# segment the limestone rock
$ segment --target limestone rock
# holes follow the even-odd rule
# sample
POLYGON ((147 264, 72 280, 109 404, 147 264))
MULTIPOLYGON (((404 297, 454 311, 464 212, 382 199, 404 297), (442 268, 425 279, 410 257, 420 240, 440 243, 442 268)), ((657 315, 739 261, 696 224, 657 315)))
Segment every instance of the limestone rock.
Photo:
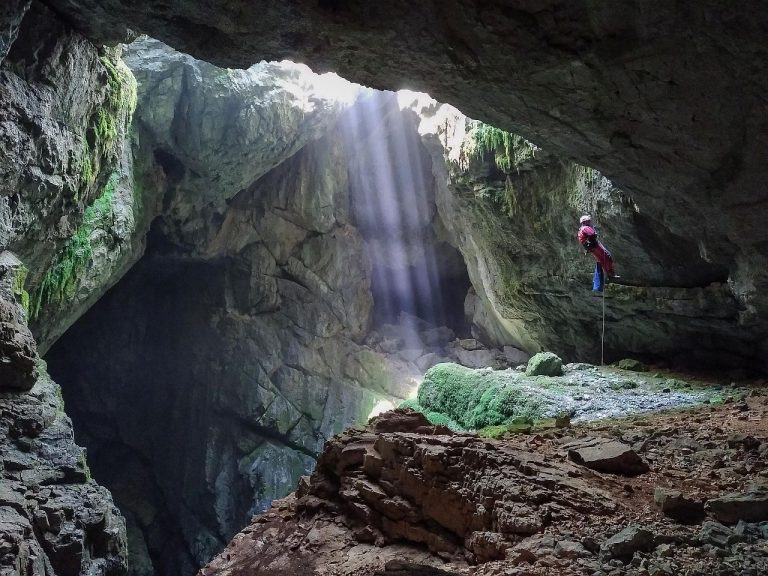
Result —
POLYGON ((590 552, 586 550, 581 543, 567 540, 559 540, 555 546, 554 551, 555 556, 573 560, 590 556, 590 552))
POLYGON ((512 346, 503 346, 503 354, 508 363, 511 365, 527 364, 530 359, 530 355, 526 352, 512 346))
POLYGON ((627 560, 631 558, 635 552, 646 552, 654 548, 654 536, 652 532, 640 526, 629 526, 611 537, 602 544, 600 548, 600 552, 601 558, 627 560))
POLYGON ((25 393, 0 391, 0 525, 0 572, 10 571, 21 576, 75 576, 85 573, 97 572, 106 576, 124 576, 127 572, 127 557, 125 523, 113 502, 110 493, 91 479, 85 460, 85 452, 74 443, 71 422, 64 412, 59 387, 43 372, 31 390, 25 393))
POLYGON ((130 241, 136 220, 132 210, 132 177, 125 140, 135 101, 135 81, 121 64, 118 49, 98 49, 41 2, 14 2, 4 4, 0 21, 10 9, 14 21, 0 33, 0 215, 0 250, 11 248, 27 268, 26 289, 29 293, 28 315, 41 352, 45 352, 52 342, 122 274, 141 249, 130 241), (122 183, 119 192, 113 193, 118 177, 122 183))
POLYGON ((552 352, 541 352, 534 355, 528 362, 526 373, 527 376, 537 376, 541 375, 548 376, 559 376, 563 374, 562 359, 552 352))
POLYGON ((603 439, 595 439, 586 441, 580 441, 572 445, 564 446, 571 460, 592 469, 603 472, 631 476, 641 474, 648 471, 648 464, 629 446, 620 442, 603 439))
MULTIPOLYGON (((427 149, 432 156, 436 176, 438 210, 452 241, 464 254, 473 287, 464 304, 476 336, 494 345, 513 345, 528 350, 552 349, 583 361, 600 359, 602 308, 589 290, 590 261, 574 258, 574 214, 598 201, 613 206, 600 217, 600 231, 609 248, 633 271, 621 272, 629 285, 611 284, 607 288, 605 355, 621 357, 631 352, 698 367, 744 365, 744 351, 765 338, 757 323, 747 327, 737 319, 741 296, 724 283, 723 267, 701 258, 701 254, 685 241, 657 243, 653 249, 636 241, 667 228, 666 211, 659 205, 659 213, 636 218, 636 213, 620 203, 626 193, 601 173, 576 165, 567 165, 518 138, 512 156, 531 155, 534 167, 499 169, 491 152, 482 158, 463 161, 463 151, 475 145, 477 125, 452 108, 431 102, 413 105, 422 120, 420 129, 427 149), (550 263, 557 262, 563 283, 551 282, 550 263), (537 246, 537 257, 530 258, 530 246, 537 246), (710 343, 712 333, 723 335, 710 343), (506 194, 509 189, 526 193, 506 194)), ((661 234, 677 237, 681 232, 678 223, 661 234)), ((752 354, 748 365, 758 370, 762 360, 752 354)), ((711 222, 719 221, 720 215, 711 214, 711 222)))
POLYGON ((646 372, 649 370, 648 366, 639 361, 634 359, 627 358, 623 359, 616 363, 616 366, 621 369, 626 370, 640 372, 646 372))
POLYGON ((11 252, 0 252, 0 390, 30 390, 38 377, 36 366, 37 356, 35 341, 24 320, 23 304, 20 300, 19 287, 19 280, 26 272, 22 270, 22 264, 11 252))
POLYGON ((471 368, 484 368, 496 366, 497 361, 497 356, 494 352, 487 350, 465 350, 460 348, 456 350, 456 354, 461 365, 471 368))
POLYGON ((657 487, 654 492, 654 498, 655 502, 663 514, 680 522, 685 523, 697 523, 704 519, 705 514, 703 502, 689 498, 680 491, 657 487))
POLYGON ((697 537, 699 542, 713 545, 719 547, 726 547, 731 545, 736 539, 734 532, 729 528, 718 522, 707 521, 702 524, 701 529, 697 537))
POLYGON ((35 364, 37 359, 36 346, 32 335, 26 325, 21 322, 16 304, 12 304, 2 298, 0 293, 0 390, 28 390, 34 385, 37 375, 35 364))
POLYGON ((346 143, 337 123, 349 104, 338 100, 337 87, 300 65, 263 63, 245 71, 225 71, 175 52, 157 41, 143 40, 123 53, 139 81, 133 168, 144 176, 144 215, 153 221, 146 254, 114 289, 93 308, 48 355, 51 369, 67 377, 68 409, 81 426, 81 436, 103 448, 93 470, 112 487, 130 522, 136 565, 150 565, 170 575, 187 574, 206 562, 254 515, 293 490, 299 477, 310 472, 326 438, 399 402, 415 386, 406 361, 397 364, 362 344, 370 327, 372 311, 371 266, 362 234, 350 221, 350 177, 358 177, 347 161, 346 143), (120 406, 140 406, 142 421, 120 406), (105 427, 92 414, 102 414, 111 424, 105 427), (188 422, 199 423, 191 433, 188 422))
POLYGON ((748 522, 757 522, 768 521, 768 491, 756 491, 743 494, 731 494, 708 500, 705 504, 705 511, 719 521, 728 524, 734 524, 741 520, 748 522))
MULTIPOLYGON (((302 538, 283 564, 283 570, 295 571, 297 566, 326 575, 329 559, 356 558, 358 573, 375 573, 376 561, 364 555, 375 533, 385 545, 376 555, 400 554, 402 563, 420 564, 414 556, 422 546, 453 560, 443 568, 450 574, 462 567, 461 554, 469 554, 479 562, 508 559, 524 554, 522 561, 532 562, 559 552, 563 558, 582 557, 586 552, 574 543, 565 542, 557 549, 553 536, 539 533, 551 523, 546 510, 556 510, 560 521, 591 515, 608 517, 616 507, 596 488, 576 478, 573 466, 462 434, 447 435, 433 428, 422 428, 423 416, 411 412, 395 411, 380 415, 368 429, 351 429, 327 442, 307 487, 302 488, 301 497, 290 502, 287 508, 274 507, 238 537, 234 544, 203 569, 203 573, 252 571, 268 573, 273 560, 262 553, 245 559, 240 546, 277 550, 301 526, 336 526, 334 535, 326 529, 324 540, 302 538), (545 507, 536 504, 533 499, 547 503, 545 507)), ((354 573, 346 560, 333 560, 333 567, 344 573, 354 573)), ((425 566, 440 566, 435 555, 425 566)))
POLYGON ((0 33, 0 65, 15 40, 20 25, 24 15, 29 8, 32 0, 9 0, 0 9, 0 29, 3 29, 0 33))

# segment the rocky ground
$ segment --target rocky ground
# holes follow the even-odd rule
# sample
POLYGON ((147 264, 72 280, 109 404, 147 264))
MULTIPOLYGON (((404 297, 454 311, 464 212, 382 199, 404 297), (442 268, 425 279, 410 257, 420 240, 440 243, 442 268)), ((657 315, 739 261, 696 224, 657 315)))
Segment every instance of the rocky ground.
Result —
POLYGON ((489 347, 476 338, 461 338, 448 326, 436 326, 415 316, 401 312, 395 321, 381 324, 370 331, 365 342, 371 349, 384 357, 391 372, 401 378, 409 378, 416 382, 421 381, 424 372, 436 364, 448 362, 475 369, 491 367, 497 369, 501 369, 523 365, 529 360, 529 354, 513 346, 489 347))
POLYGON ((200 574, 263 575, 294 573, 326 575, 546 575, 559 574, 619 575, 705 574, 755 576, 768 572, 768 400, 763 383, 740 390, 745 398, 728 397, 720 404, 559 428, 543 428, 493 441, 428 425, 420 414, 390 411, 363 429, 352 429, 328 443, 312 478, 303 480, 296 494, 275 503, 270 511, 258 517, 200 574))

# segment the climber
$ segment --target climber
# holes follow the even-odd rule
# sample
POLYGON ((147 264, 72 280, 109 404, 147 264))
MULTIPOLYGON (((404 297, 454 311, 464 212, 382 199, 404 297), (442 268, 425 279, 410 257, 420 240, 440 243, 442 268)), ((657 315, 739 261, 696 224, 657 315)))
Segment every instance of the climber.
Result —
POLYGON ((610 278, 614 275, 613 259, 610 253, 602 243, 597 240, 597 232, 592 225, 590 215, 583 215, 580 219, 580 225, 577 236, 580 243, 588 253, 592 254, 596 261, 596 265, 593 280, 593 291, 598 292, 603 292, 605 283, 606 276, 610 278))

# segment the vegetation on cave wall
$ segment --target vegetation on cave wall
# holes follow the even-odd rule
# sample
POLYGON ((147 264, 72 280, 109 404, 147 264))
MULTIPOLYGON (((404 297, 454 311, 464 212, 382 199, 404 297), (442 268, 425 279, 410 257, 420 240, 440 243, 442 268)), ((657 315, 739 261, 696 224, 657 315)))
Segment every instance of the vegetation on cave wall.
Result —
POLYGON ((76 192, 75 201, 87 199, 88 193, 97 179, 105 164, 114 163, 120 151, 117 145, 121 135, 127 134, 137 103, 137 84, 133 75, 114 50, 106 49, 99 59, 104 69, 107 80, 104 98, 101 105, 93 112, 84 140, 79 160, 79 186, 76 192))
MULTIPOLYGON (((523 137, 477 121, 473 121, 462 146, 465 162, 459 167, 462 174, 458 178, 472 189, 474 197, 491 205, 497 211, 512 219, 523 214, 528 218, 562 211, 564 206, 579 211, 599 213, 601 200, 606 200, 608 190, 618 194, 609 180, 593 168, 554 158, 523 137), (489 165, 487 171, 478 173, 477 165, 489 165)), ((631 204, 631 198, 622 197, 621 202, 631 204)))
POLYGON ((105 48, 99 58, 106 79, 103 99, 93 112, 86 130, 77 162, 78 184, 74 197, 76 203, 91 203, 83 211, 82 222, 56 254, 41 279, 37 282, 28 298, 28 316, 33 320, 39 317, 43 308, 52 303, 63 303, 73 298, 77 289, 78 281, 89 266, 93 255, 92 236, 97 228, 109 228, 113 218, 113 203, 120 175, 116 169, 125 139, 128 134, 137 102, 137 85, 134 76, 120 58, 118 49, 105 48))
POLYGON ((43 307, 53 302, 63 302, 74 296, 78 278, 88 266, 93 252, 91 240, 94 229, 109 226, 113 214, 112 205, 119 176, 118 172, 113 172, 101 194, 94 203, 85 210, 83 221, 73 235, 55 257, 45 276, 31 297, 29 312, 31 319, 37 318, 43 307))
POLYGON ((12 288, 14 294, 19 300, 25 313, 28 315, 29 313, 30 296, 28 292, 25 288, 26 281, 29 270, 23 263, 14 276, 12 288))

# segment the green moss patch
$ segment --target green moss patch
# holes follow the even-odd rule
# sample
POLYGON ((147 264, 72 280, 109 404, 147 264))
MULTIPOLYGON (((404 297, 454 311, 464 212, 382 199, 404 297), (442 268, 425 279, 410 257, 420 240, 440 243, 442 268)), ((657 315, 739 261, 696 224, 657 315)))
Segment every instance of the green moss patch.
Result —
POLYGON ((531 160, 539 149, 533 144, 520 136, 483 123, 479 122, 472 133, 473 142, 471 153, 476 157, 481 159, 488 154, 492 154, 496 167, 503 172, 508 173, 519 168, 524 163, 531 160))
POLYGON ((30 299, 29 315, 32 319, 37 318, 44 307, 52 303, 59 303, 69 300, 75 295, 78 279, 89 264, 93 253, 91 242, 93 231, 97 228, 106 226, 111 223, 113 212, 112 204, 119 176, 115 171, 110 177, 102 193, 97 200, 85 210, 82 223, 55 257, 48 271, 30 299))
POLYGON ((16 270, 13 280, 12 289, 14 294, 18 299, 26 315, 30 314, 29 313, 30 296, 28 292, 25 288, 26 281, 29 271, 27 267, 21 264, 21 267, 16 270))
POLYGON ((404 405, 422 412, 437 423, 437 414, 445 416, 462 428, 477 431, 487 438, 534 429, 567 427, 570 423, 623 417, 635 414, 690 407, 698 404, 723 402, 734 396, 733 392, 714 385, 702 385, 609 367, 598 367, 585 364, 567 367, 562 376, 529 376, 514 370, 473 369, 449 363, 436 365, 427 372, 418 392, 418 400, 408 400, 404 405))
POLYGON ((454 364, 443 363, 435 366, 428 371, 418 393, 418 403, 427 410, 445 414, 465 428, 476 429, 503 424, 516 417, 528 418, 532 420, 540 416, 541 408, 539 398, 529 393, 526 387, 503 377, 501 372, 489 370, 475 370, 454 364))

